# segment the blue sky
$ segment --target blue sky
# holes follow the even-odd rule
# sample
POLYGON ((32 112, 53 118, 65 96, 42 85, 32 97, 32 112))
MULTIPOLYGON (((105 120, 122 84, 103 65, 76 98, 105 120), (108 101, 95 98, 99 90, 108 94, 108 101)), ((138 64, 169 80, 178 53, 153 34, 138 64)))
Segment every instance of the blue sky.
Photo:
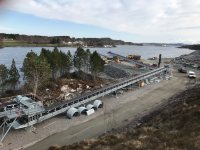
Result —
POLYGON ((41 35, 52 36, 67 35, 73 37, 95 37, 93 38, 109 37, 113 39, 135 42, 151 42, 182 43, 188 43, 193 44, 200 43, 200 1, 194 0, 187 1, 185 0, 128 0, 114 0, 110 1, 106 0, 57 0, 5 0, 0 3, 0 33, 15 33, 31 35, 41 35))

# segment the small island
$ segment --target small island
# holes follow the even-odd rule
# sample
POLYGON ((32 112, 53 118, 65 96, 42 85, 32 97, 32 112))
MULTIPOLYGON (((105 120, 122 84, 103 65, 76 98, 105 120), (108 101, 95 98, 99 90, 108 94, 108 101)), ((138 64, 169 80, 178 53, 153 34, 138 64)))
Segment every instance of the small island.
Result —
POLYGON ((26 35, 14 34, 10 34, 0 33, 0 47, 13 47, 17 46, 32 47, 87 47, 91 48, 93 47, 97 47, 112 48, 117 46, 115 45, 128 45, 143 46, 143 44, 139 43, 125 42, 121 40, 114 40, 110 38, 78 38, 67 36, 50 36, 30 35, 26 35))

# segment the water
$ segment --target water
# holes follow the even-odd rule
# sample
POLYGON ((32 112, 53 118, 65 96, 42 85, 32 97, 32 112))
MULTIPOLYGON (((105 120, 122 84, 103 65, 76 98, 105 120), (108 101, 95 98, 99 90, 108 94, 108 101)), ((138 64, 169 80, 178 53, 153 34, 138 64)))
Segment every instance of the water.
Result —
MULTIPOLYGON (((123 45, 125 46, 119 45, 115 48, 89 48, 91 52, 95 51, 95 50, 101 54, 105 55, 109 55, 106 53, 110 51, 116 53, 123 56, 126 56, 130 54, 139 55, 141 55, 141 59, 146 59, 152 57, 158 57, 161 53, 163 58, 172 58, 177 57, 183 54, 188 54, 192 52, 193 52, 193 50, 185 49, 181 49, 170 46, 171 47, 166 47, 146 46, 131 46, 123 45)), ((0 64, 4 64, 9 68, 10 68, 12 61, 12 59, 14 59, 16 63, 16 66, 18 69, 22 67, 24 58, 26 57, 26 54, 32 50, 39 55, 42 48, 43 47, 7 47, 0 49, 0 64)), ((71 54, 74 54, 77 48, 71 47, 58 47, 58 49, 63 51, 67 53, 68 50, 70 50, 71 54)), ((46 49, 53 50, 53 47, 45 47, 46 49)), ((23 76, 22 72, 20 72, 21 77, 23 76)), ((22 83, 22 78, 20 80, 22 83)), ((83 49, 88 49, 86 48, 85 48, 83 49)))

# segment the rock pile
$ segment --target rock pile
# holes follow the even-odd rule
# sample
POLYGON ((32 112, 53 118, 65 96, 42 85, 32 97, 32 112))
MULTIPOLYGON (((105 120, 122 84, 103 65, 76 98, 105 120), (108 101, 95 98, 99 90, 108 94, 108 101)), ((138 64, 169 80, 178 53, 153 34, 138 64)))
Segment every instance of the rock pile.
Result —
POLYGON ((118 63, 112 62, 108 64, 105 68, 105 73, 110 76, 114 78, 125 78, 130 76, 139 75, 147 72, 150 70, 143 68, 137 68, 136 69, 135 64, 127 64, 129 65, 122 63, 118 63))
POLYGON ((124 70, 118 68, 111 65, 107 65, 105 68, 105 73, 114 78, 125 78, 130 76, 132 75, 128 72, 124 70))

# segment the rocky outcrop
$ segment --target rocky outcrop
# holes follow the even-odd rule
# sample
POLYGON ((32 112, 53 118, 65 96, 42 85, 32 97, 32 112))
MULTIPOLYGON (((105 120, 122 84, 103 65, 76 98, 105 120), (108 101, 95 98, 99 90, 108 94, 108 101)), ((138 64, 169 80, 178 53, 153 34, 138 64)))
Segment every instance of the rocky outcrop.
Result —
POLYGON ((196 44, 198 45, 185 45, 177 48, 185 48, 193 50, 200 50, 200 44, 196 44))

